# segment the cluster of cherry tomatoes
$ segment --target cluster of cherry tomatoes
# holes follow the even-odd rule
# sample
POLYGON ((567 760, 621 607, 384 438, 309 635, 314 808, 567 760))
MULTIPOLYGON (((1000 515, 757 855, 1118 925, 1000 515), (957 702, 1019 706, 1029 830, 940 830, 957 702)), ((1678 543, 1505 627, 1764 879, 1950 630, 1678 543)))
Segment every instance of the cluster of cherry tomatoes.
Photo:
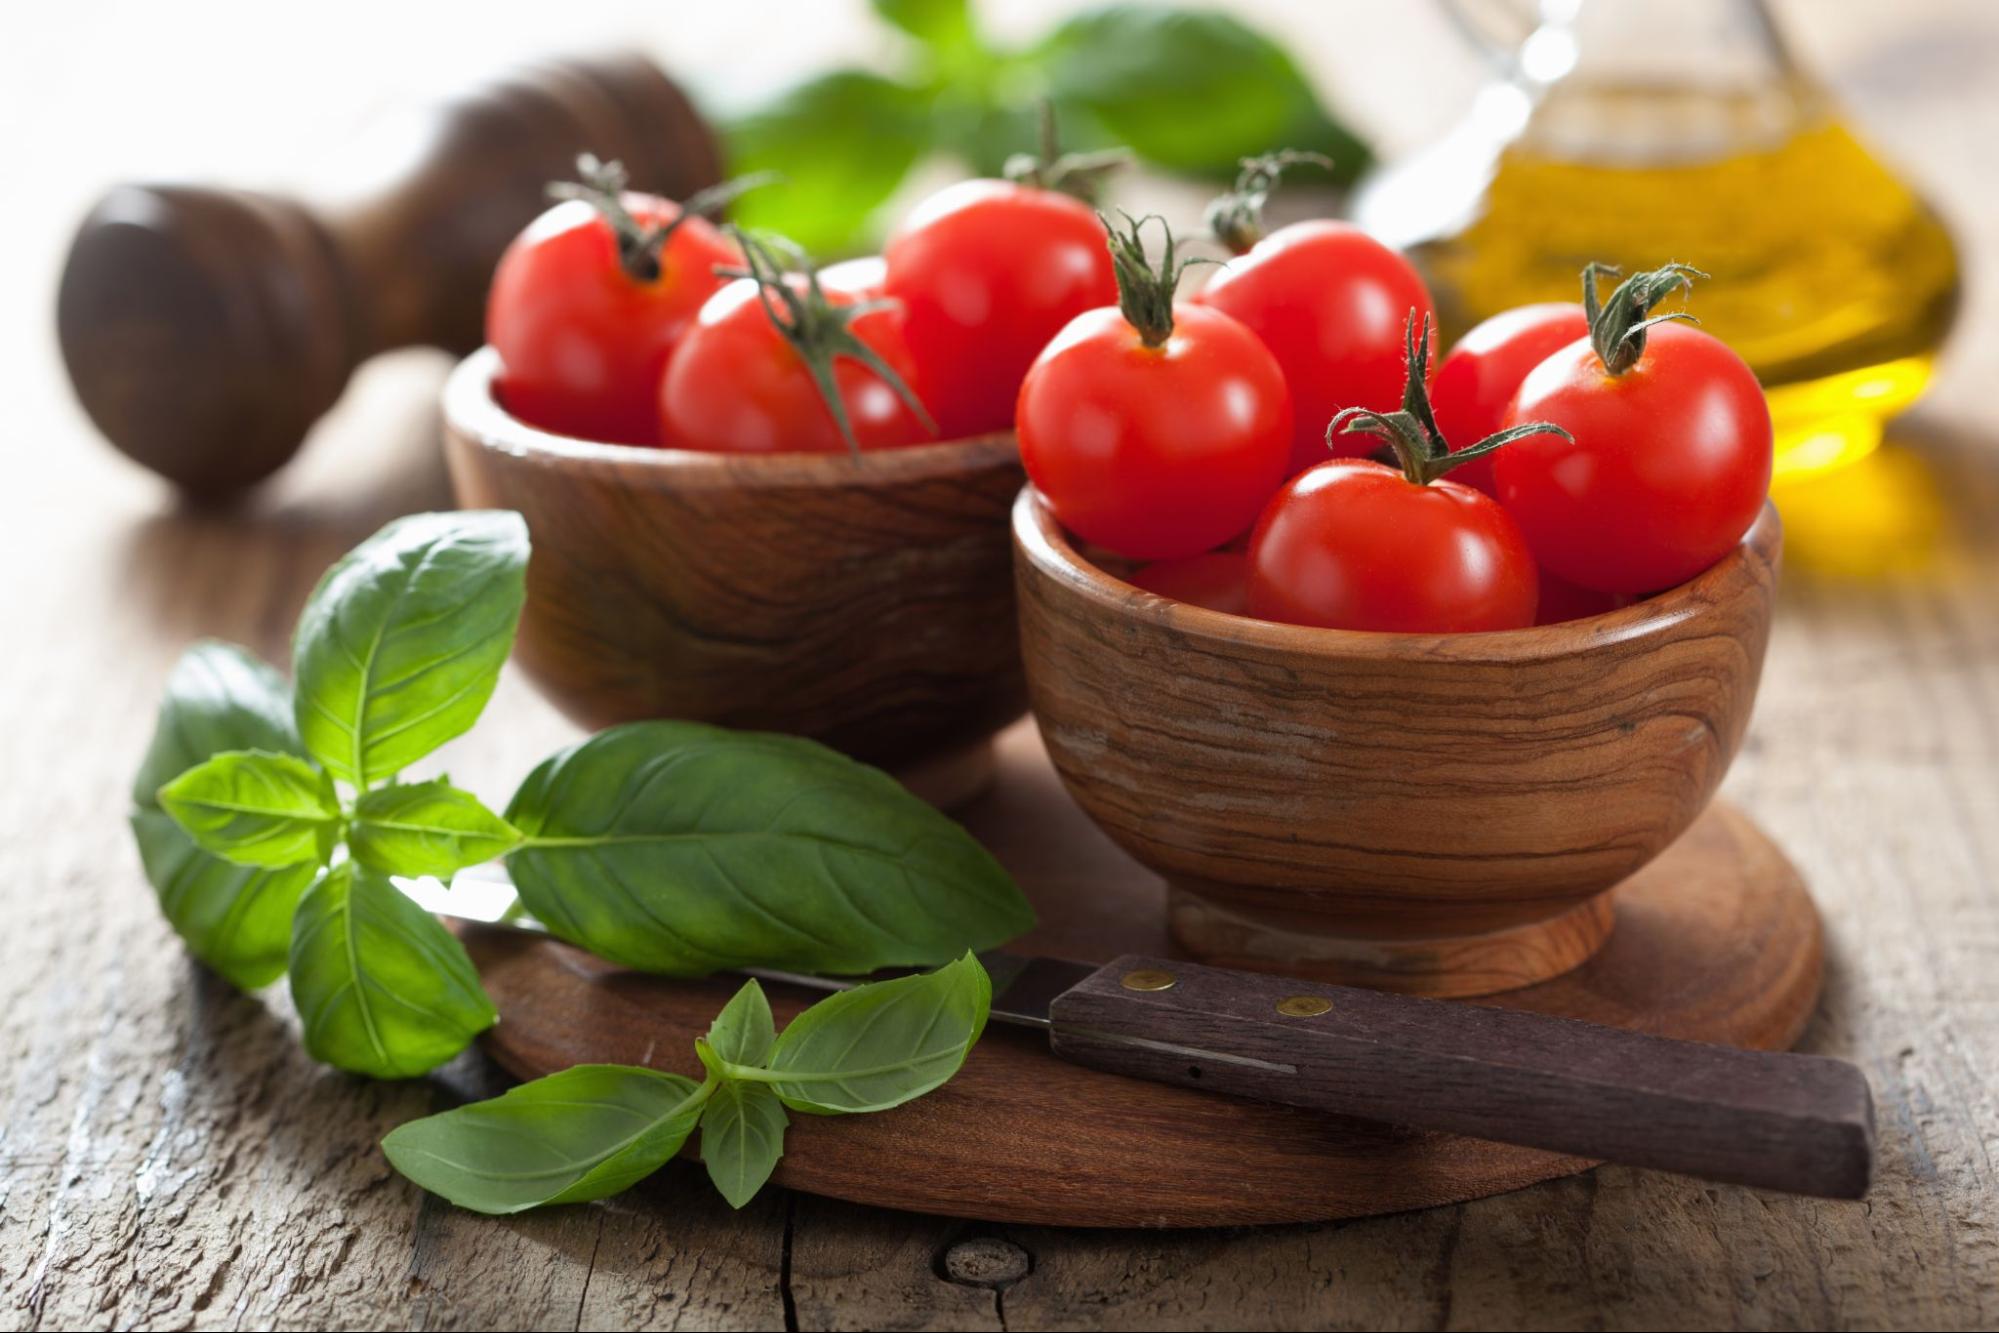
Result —
POLYGON ((1466 334, 1431 376, 1431 300, 1417 272, 1400 256, 1344 223, 1312 220, 1261 235, 1260 207, 1286 156, 1249 163, 1236 191, 1210 208, 1209 227, 1237 255, 1190 301, 1173 299, 1180 271, 1169 230, 1158 265, 1148 263, 1137 223, 1112 234, 1123 307, 1080 316, 1041 354, 1022 388, 1017 421, 1026 468, 1057 518, 1084 541, 1144 563, 1131 578, 1146 590, 1239 615, 1330 628, 1429 633, 1511 629, 1596 614, 1688 580, 1727 554, 1755 520, 1769 487, 1772 439, 1766 402, 1750 369, 1724 344, 1654 307, 1698 274, 1680 264, 1633 276, 1600 302, 1601 265, 1585 269, 1583 304, 1535 306, 1503 313, 1466 334))
POLYGON ((1016 429, 1027 473, 1058 519, 1085 542, 1140 563, 1138 586, 1218 610, 1313 626, 1411 632, 1502 630, 1597 613, 1688 580, 1727 553, 1755 520, 1768 488, 1772 445, 1767 407, 1753 373, 1722 343, 1654 307, 1698 274, 1679 264, 1632 276, 1600 300, 1601 265, 1584 269, 1582 304, 1526 306, 1471 330, 1431 373, 1432 299, 1408 261, 1350 225, 1318 219, 1263 234, 1261 207, 1293 153, 1248 162, 1236 188, 1209 208, 1208 227, 1234 255, 1193 298, 1177 298, 1184 261, 1166 225, 1155 264, 1137 221, 1115 226, 1065 190, 1061 163, 1028 163, 1014 179, 966 181, 937 192, 905 217, 880 256, 813 272, 775 242, 721 230, 700 214, 730 188, 680 205, 627 191, 616 168, 586 162, 585 183, 522 234, 499 265, 488 309, 488 335, 504 366, 496 389, 508 410, 540 428, 597 440, 727 453, 890 448, 1016 429))
POLYGON ((680 204, 628 191, 616 166, 585 161, 582 185, 523 232, 500 261, 489 297, 486 335, 503 363, 496 391, 509 412, 542 429, 593 440, 719 452, 820 452, 901 447, 1009 430, 1018 386, 1035 356, 1069 320, 1118 296, 1102 228, 1090 206, 1058 189, 1049 168, 1025 163, 1023 180, 970 180, 945 188, 914 208, 881 255, 800 273, 778 243, 724 231, 701 214, 741 186, 723 188, 680 204))

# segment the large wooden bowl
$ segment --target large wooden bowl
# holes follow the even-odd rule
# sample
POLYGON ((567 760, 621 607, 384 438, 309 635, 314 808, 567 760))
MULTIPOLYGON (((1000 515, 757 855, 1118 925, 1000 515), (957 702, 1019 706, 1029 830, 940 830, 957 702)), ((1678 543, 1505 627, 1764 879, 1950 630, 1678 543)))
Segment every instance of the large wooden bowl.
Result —
POLYGON ((1024 478, 1011 434, 863 454, 720 455, 583 442, 535 430, 506 413, 491 392, 497 356, 488 348, 472 355, 450 376, 443 398, 445 449, 459 504, 521 511, 534 543, 516 658, 564 713, 589 728, 666 716, 805 735, 897 772, 941 802, 963 796, 990 771, 989 737, 1026 707, 1017 643, 1007 514, 1024 478))
POLYGON ((1013 509, 1021 625, 1031 702, 1056 768, 1079 805, 1122 847, 1168 880, 1171 931, 1178 945, 1200 960, 1437 995, 1485 994, 1529 984, 1573 968, 1604 942, 1613 921, 1608 892, 1688 829, 1720 783, 1746 729, 1763 661, 1780 549, 1780 522, 1769 507, 1733 553, 1689 583, 1620 611, 1579 621, 1505 633, 1423 636, 1320 630, 1225 615, 1142 592, 1079 552, 1030 487, 1013 509))

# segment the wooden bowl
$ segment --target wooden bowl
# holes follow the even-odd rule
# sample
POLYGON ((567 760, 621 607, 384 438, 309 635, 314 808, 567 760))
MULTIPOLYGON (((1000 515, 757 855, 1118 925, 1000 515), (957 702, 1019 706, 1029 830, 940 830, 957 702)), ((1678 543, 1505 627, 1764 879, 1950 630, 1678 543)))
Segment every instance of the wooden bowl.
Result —
POLYGON ((508 415, 491 391, 499 359, 489 347, 465 359, 447 382, 443 398, 445 451, 459 504, 519 510, 535 544, 516 658, 566 715, 592 729, 638 719, 673 717, 809 736, 892 771, 943 804, 968 796, 991 776, 990 737, 1026 707, 1017 642, 1007 512, 1024 479, 1011 434, 863 454, 724 455, 601 444, 545 434, 508 415))
POLYGON ((1763 663, 1781 542, 1779 518, 1769 506, 1733 553, 1691 582, 1615 613, 1515 632, 1427 636, 1324 630, 1229 616, 1140 591, 1081 554, 1030 487, 1013 509, 1020 616, 1030 698, 1053 762, 1075 800, 1116 842, 1168 881, 1170 925, 1176 944, 1198 960, 1434 995, 1481 995, 1534 983, 1575 967, 1601 945, 1613 926, 1610 890, 1672 843, 1705 807, 1741 743, 1763 663))

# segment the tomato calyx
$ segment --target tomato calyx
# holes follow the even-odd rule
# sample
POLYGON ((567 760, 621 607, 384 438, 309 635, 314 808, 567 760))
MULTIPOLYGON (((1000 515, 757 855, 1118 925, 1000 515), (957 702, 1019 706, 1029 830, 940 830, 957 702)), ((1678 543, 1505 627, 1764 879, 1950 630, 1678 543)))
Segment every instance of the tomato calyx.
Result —
POLYGON ((1011 154, 1003 163, 1001 176, 1008 181, 1068 195, 1094 206, 1099 196, 1104 178, 1110 173, 1129 165, 1132 160, 1131 150, 1121 147, 1087 152, 1061 153, 1052 101, 1043 98, 1039 107, 1040 138, 1038 151, 1011 154))
POLYGON ((808 370, 850 452, 857 458, 862 452, 837 383, 833 364, 841 356, 859 362, 887 385, 932 436, 938 433, 935 421, 911 388, 877 351, 853 333, 850 325, 861 315, 896 306, 893 300, 877 299, 834 304, 821 287, 817 269, 786 241, 784 257, 773 243, 732 226, 726 229, 746 259, 744 268, 716 268, 718 276, 755 281, 759 301, 776 331, 792 346, 808 370), (793 272, 804 278, 804 291, 786 279, 793 272))
POLYGON ((1690 290, 1694 278, 1706 279, 1709 275, 1686 264, 1672 263, 1625 278, 1613 291, 1608 301, 1599 303, 1598 286, 1600 276, 1622 277, 1622 269, 1592 260, 1582 270, 1583 304, 1590 328, 1591 343, 1609 375, 1619 376, 1633 367, 1643 355, 1648 328, 1667 321, 1700 322, 1684 310, 1653 316, 1651 310, 1676 290, 1690 290))
POLYGON ((1167 221, 1153 213, 1137 219, 1119 210, 1127 228, 1122 233, 1103 212, 1097 215, 1106 230, 1118 289, 1120 311, 1147 347, 1163 347, 1174 331, 1173 307, 1178 281, 1188 266, 1216 261, 1197 257, 1182 259, 1176 258, 1176 240, 1167 221), (1158 221, 1165 242, 1159 264, 1155 269, 1146 251, 1140 228, 1148 221, 1158 221))
POLYGON ((1236 255, 1247 254, 1265 235, 1263 210, 1284 172, 1294 166, 1309 165, 1330 171, 1335 167, 1332 159, 1323 154, 1286 148, 1259 156, 1243 158, 1233 188, 1209 201, 1203 222, 1218 241, 1236 255))
POLYGON ((776 172, 752 173, 702 189, 681 202, 676 217, 664 223, 645 225, 633 216, 623 200, 629 185, 628 173, 619 161, 602 161, 586 152, 577 158, 578 180, 553 182, 547 186, 548 196, 561 200, 580 200, 594 208, 610 228, 617 243, 620 266, 634 282, 655 283, 662 275, 661 253, 679 227, 691 217, 714 217, 732 200, 746 191, 777 180, 776 172))
POLYGON ((1570 432, 1550 422, 1525 422, 1497 432, 1454 452, 1437 426, 1428 393, 1427 382, 1432 326, 1428 314, 1423 315, 1419 334, 1414 310, 1405 322, 1405 357, 1407 376, 1401 409, 1386 413, 1355 407, 1342 410, 1328 424, 1326 437, 1329 448, 1337 434, 1371 434, 1388 442, 1406 479, 1416 486, 1428 485, 1464 463, 1486 455, 1515 440, 1536 434, 1549 434, 1572 440, 1570 432))

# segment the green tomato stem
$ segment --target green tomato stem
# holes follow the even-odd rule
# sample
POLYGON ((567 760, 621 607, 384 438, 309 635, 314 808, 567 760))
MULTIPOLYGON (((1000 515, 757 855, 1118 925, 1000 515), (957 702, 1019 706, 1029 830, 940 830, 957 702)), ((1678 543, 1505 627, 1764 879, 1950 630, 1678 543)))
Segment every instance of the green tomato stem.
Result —
POLYGON ((1569 432, 1550 422, 1525 423, 1501 430, 1461 450, 1452 451, 1437 425, 1428 396, 1427 381, 1432 331, 1429 315, 1424 314, 1419 334, 1413 309, 1405 322, 1405 361, 1407 369, 1402 408, 1386 414, 1359 407, 1343 409, 1329 422, 1326 437, 1329 448, 1337 434, 1371 434, 1388 442, 1405 476, 1413 485, 1429 485, 1455 468, 1519 439, 1538 434, 1552 434, 1571 440, 1569 432))
POLYGON ((1657 324, 1676 320, 1699 323, 1684 310, 1651 317, 1650 311, 1675 290, 1691 290, 1692 278, 1707 278, 1708 274, 1684 264, 1670 263, 1653 270, 1638 273, 1618 284, 1607 302, 1599 302, 1598 287, 1600 276, 1620 277, 1621 269, 1592 260, 1582 269, 1583 303, 1589 325, 1592 344, 1607 372, 1615 377, 1635 366, 1645 350, 1647 329, 1657 324))

